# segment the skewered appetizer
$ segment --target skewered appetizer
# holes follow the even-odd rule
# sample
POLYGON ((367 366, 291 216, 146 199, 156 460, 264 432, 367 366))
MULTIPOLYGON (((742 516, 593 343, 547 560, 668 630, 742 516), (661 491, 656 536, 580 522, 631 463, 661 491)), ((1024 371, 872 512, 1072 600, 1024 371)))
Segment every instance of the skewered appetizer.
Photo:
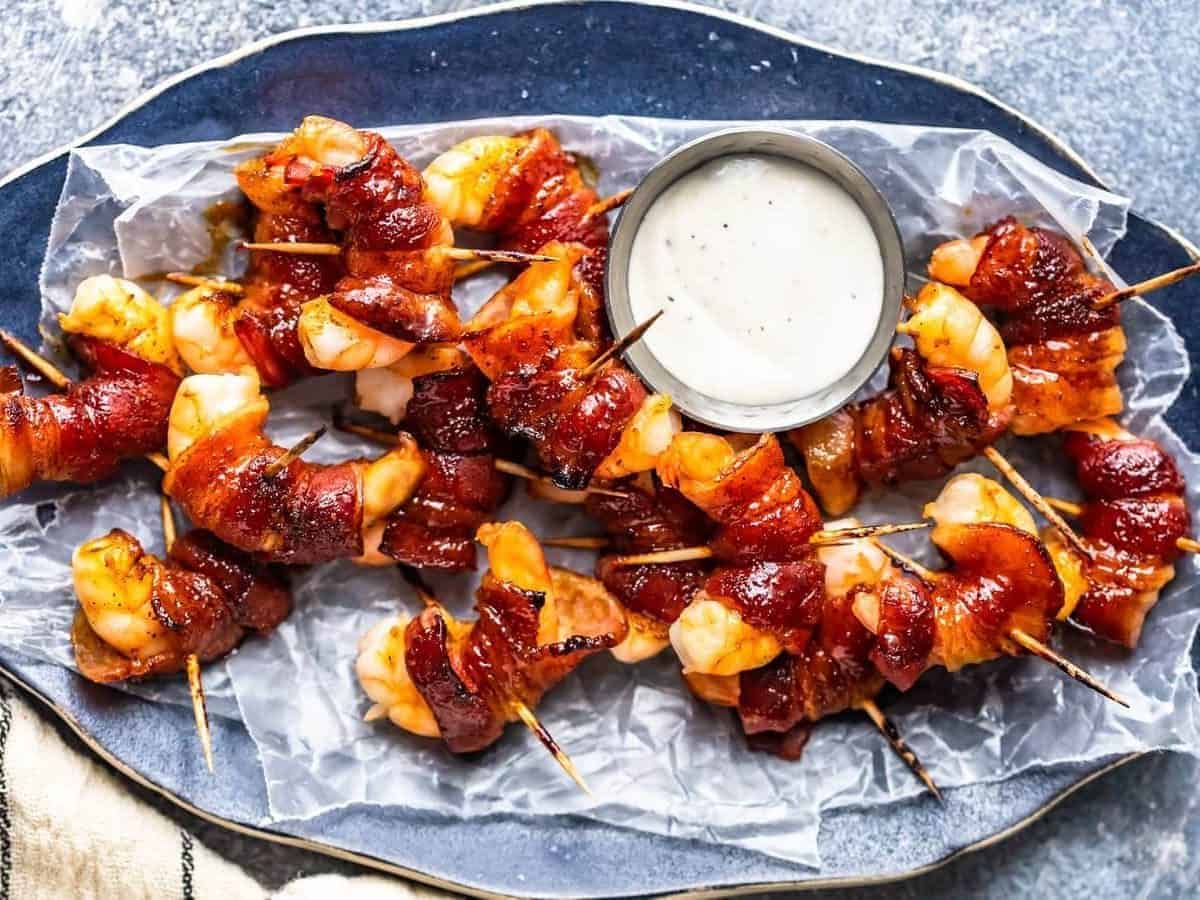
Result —
POLYGON ((670 627, 671 642, 687 673, 727 675, 759 667, 786 650, 794 654, 802 651, 820 618, 823 569, 814 559, 810 540, 822 527, 822 518, 795 472, 787 466, 775 436, 765 435, 740 451, 725 437, 694 432, 680 433, 658 461, 657 471, 664 484, 677 490, 717 524, 709 545, 719 563, 670 627))
POLYGON ((396 423, 402 420, 419 445, 427 470, 414 496, 371 529, 367 550, 379 550, 369 562, 397 562, 421 568, 459 570, 475 568, 475 531, 490 517, 508 495, 509 481, 495 466, 501 440, 485 414, 486 380, 465 354, 447 345, 429 345, 404 358, 390 370, 375 370, 382 378, 360 373, 358 390, 370 392, 365 398, 360 394, 360 405, 388 410, 396 423))
POLYGON ((1013 416, 1013 379, 999 334, 972 303, 950 287, 929 283, 916 297, 905 300, 912 316, 896 330, 914 337, 915 349, 894 349, 889 361, 891 373, 889 388, 873 398, 850 404, 822 420, 789 433, 789 437, 803 455, 808 476, 824 508, 832 515, 842 515, 858 501, 864 486, 937 478, 980 452, 1004 432, 1013 416))
POLYGON ((973 238, 947 242, 933 251, 928 272, 933 279, 959 288, 974 302, 997 312, 1013 375, 1015 415, 1011 427, 1015 434, 1026 435, 1054 431, 1072 423, 1096 419, 1120 413, 1123 404, 1115 373, 1127 349, 1117 304, 1099 304, 1117 289, 1107 279, 1090 273, 1076 247, 1063 235, 1041 228, 1028 228, 1009 216, 973 238))
MULTIPOLYGON (((1161 589, 1175 577, 1174 564, 1191 519, 1182 492, 1185 486, 1172 458, 1155 442, 1135 437, 1110 420, 1075 425, 1065 435, 1064 448, 1087 500, 1083 505, 1054 501, 1077 517, 1085 555, 1068 545, 1055 527, 1043 529, 1042 536, 1065 590, 1064 604, 1057 618, 1070 620, 1100 637, 1130 648, 1136 647, 1147 614, 1156 603, 1161 589)), ((937 502, 926 506, 925 515, 939 521, 962 521, 967 514, 1037 533, 1030 513, 1000 486, 977 475, 961 475, 950 481, 937 502)))
POLYGON ((1075 466, 1076 478, 1087 499, 1080 513, 1079 530, 1092 558, 1079 558, 1087 588, 1073 610, 1072 619, 1101 637, 1132 649, 1137 645, 1147 613, 1157 602, 1160 590, 1173 579, 1181 540, 1190 528, 1190 517, 1184 497, 1185 484, 1172 458, 1154 441, 1137 438, 1109 419, 1070 427, 1063 448, 1075 466))
MULTIPOLYGON (((905 578, 871 540, 863 539, 817 549, 817 558, 824 568, 824 588, 819 617, 809 641, 798 653, 783 653, 762 667, 724 676, 685 674, 688 685, 696 695, 712 704, 735 707, 751 748, 798 760, 814 724, 826 717, 862 706, 880 693, 886 683, 870 659, 877 640, 854 616, 852 608, 857 593, 875 591, 892 580, 905 578)), ((852 527, 858 524, 854 519, 831 523, 831 527, 852 527)))
MULTIPOLYGON (((317 372, 307 361, 298 329, 302 303, 331 292, 344 274, 341 257, 304 255, 250 249, 250 264, 240 290, 229 284, 203 284, 179 296, 170 307, 175 343, 182 358, 194 372, 208 374, 255 373, 266 387, 279 388, 317 372)), ((255 243, 298 243, 325 242, 334 239, 315 204, 296 203, 295 214, 285 215, 259 211, 253 234, 255 243)), ((257 167, 257 161, 238 167, 239 181, 257 167)))
POLYGON ((170 466, 163 481, 164 492, 177 501, 192 521, 233 546, 266 560, 294 564, 310 564, 363 554, 365 530, 410 499, 427 468, 415 441, 403 434, 396 447, 374 460, 352 460, 330 465, 310 463, 273 444, 262 432, 270 408, 256 378, 250 375, 193 375, 184 380, 171 407, 167 444, 170 466))
POLYGON ((589 312, 589 318, 602 328, 603 273, 609 231, 595 191, 585 183, 576 159, 563 149, 550 131, 538 128, 517 136, 481 136, 467 139, 438 156, 423 172, 430 197, 453 225, 495 235, 499 247, 529 253, 543 252, 550 242, 575 243, 589 251, 578 265, 587 292, 580 306, 589 312))
POLYGON ((205 531, 192 531, 173 543, 164 560, 146 552, 134 536, 118 529, 80 545, 72 559, 74 584, 80 607, 71 630, 77 664, 84 677, 102 683, 182 671, 190 655, 207 662, 228 653, 251 631, 264 634, 274 629, 291 611, 291 595, 281 571, 258 564, 205 531))
POLYGON ((595 333, 593 326, 578 324, 592 315, 579 305, 578 255, 565 248, 565 257, 554 262, 535 263, 485 305, 467 325, 463 346, 491 382, 487 396, 491 417, 504 434, 530 442, 545 472, 560 488, 583 489, 594 478, 615 479, 653 469, 656 459, 681 425, 666 396, 649 394, 636 376, 622 364, 597 353, 598 344, 586 335, 595 333))
POLYGON ((477 539, 487 548, 491 565, 476 596, 477 621, 459 622, 429 597, 426 609, 415 618, 393 617, 378 624, 363 637, 355 671, 373 705, 367 713, 368 720, 387 717, 397 726, 418 735, 441 738, 453 753, 480 751, 497 740, 509 722, 517 721, 586 657, 617 645, 625 636, 626 624, 620 607, 596 581, 547 566, 539 544, 522 524, 513 522, 481 526, 477 539))
POLYGON ((595 575, 625 608, 629 624, 628 637, 612 651, 615 657, 629 664, 652 657, 669 645, 669 628, 703 585, 712 566, 708 560, 693 560, 662 564, 620 565, 620 556, 679 549, 707 543, 713 528, 709 519, 677 491, 662 484, 652 473, 644 473, 621 484, 621 492, 591 493, 586 496, 586 510, 610 534, 613 552, 598 557, 595 575))
POLYGON ((453 234, 449 222, 429 200, 421 174, 409 165, 380 134, 357 130, 333 119, 310 115, 277 148, 239 169, 239 185, 259 210, 277 215, 294 215, 316 203, 324 210, 327 226, 342 234, 345 274, 328 295, 305 302, 299 321, 299 335, 308 361, 316 368, 350 371, 386 365, 407 354, 414 344, 452 340, 458 336, 461 326, 449 294, 454 275, 453 234))
POLYGON ((166 442, 168 412, 183 370, 174 349, 169 322, 161 306, 134 283, 106 276, 98 276, 81 281, 69 312, 59 319, 73 352, 92 373, 85 380, 71 385, 59 377, 66 392, 42 397, 25 396, 16 369, 4 368, 0 386, 4 406, 0 426, 0 496, 10 495, 40 480, 90 482, 112 476, 122 461, 158 451, 166 442))

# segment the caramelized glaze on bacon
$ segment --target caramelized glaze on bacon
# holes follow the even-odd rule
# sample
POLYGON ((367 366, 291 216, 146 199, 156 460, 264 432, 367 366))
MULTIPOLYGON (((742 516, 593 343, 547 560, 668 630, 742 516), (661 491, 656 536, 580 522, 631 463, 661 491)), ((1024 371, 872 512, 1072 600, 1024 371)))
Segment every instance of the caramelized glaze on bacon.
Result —
POLYGON ((638 378, 620 363, 608 363, 598 372, 586 379, 575 369, 539 370, 527 365, 503 374, 492 383, 488 391, 488 404, 493 420, 505 434, 530 441, 544 470, 559 487, 577 489, 587 486, 597 466, 616 448, 623 431, 648 395, 638 378))
POLYGON ((932 587, 935 627, 933 660, 950 670, 1019 652, 1008 635, 1015 628, 1045 643, 1053 622, 1063 603, 1063 588, 1044 545, 1033 536, 1006 524, 983 523, 955 527, 941 540, 940 548, 952 562, 952 568, 940 576, 932 587))
POLYGON ((1111 282, 1088 271, 1080 254, 1066 236, 1044 229, 1026 227, 1010 216, 986 229, 987 243, 964 292, 976 303, 996 309, 1001 315, 1001 333, 1008 348, 1014 379, 1013 401, 1017 411, 1012 427, 1016 434, 1033 434, 1054 430, 1075 422, 1099 418, 1119 412, 1123 405, 1114 373, 1126 350, 1118 305, 1095 311, 1091 304, 1116 289, 1111 282))
POLYGON ((484 413, 485 380, 477 369, 472 367, 422 375, 413 380, 413 395, 407 406, 405 425, 421 445, 428 469, 415 495, 388 518, 379 549, 397 561, 419 567, 458 570, 475 568, 474 532, 486 521, 506 497, 510 481, 494 468, 499 438, 484 413))
POLYGON ((450 226, 438 209, 424 198, 424 185, 420 173, 405 161, 383 137, 375 132, 359 131, 366 148, 361 159, 338 168, 297 159, 286 168, 286 183, 300 187, 304 199, 324 205, 328 226, 343 234, 346 273, 329 296, 330 305, 372 328, 405 341, 421 343, 455 340, 462 329, 450 294, 455 264, 448 256, 426 251, 453 243, 450 226))
POLYGON ((508 162, 504 175, 499 178, 478 225, 479 230, 495 234, 500 248, 535 253, 551 241, 578 243, 592 251, 579 264, 580 271, 587 283, 602 297, 604 262, 608 240, 608 228, 605 216, 587 216, 587 210, 599 200, 595 191, 584 182, 575 157, 563 149, 553 134, 546 129, 536 128, 522 136, 524 143, 508 162))
POLYGON ((940 477, 993 442, 1008 424, 989 411, 986 397, 978 385, 976 375, 964 370, 928 366, 913 349, 896 349, 890 359, 891 376, 888 389, 873 398, 851 405, 821 421, 789 433, 790 438, 804 456, 807 471, 825 509, 834 516, 846 512, 857 500, 864 485, 878 485, 940 477))
POLYGON ((1179 554, 1177 540, 1187 534, 1191 520, 1183 494, 1185 485, 1174 461, 1158 443, 1126 435, 1113 439, 1078 431, 1067 434, 1063 447, 1075 466, 1077 478, 1087 500, 1077 526, 1092 554, 1092 560, 1083 562, 1088 585, 1071 618, 1106 639, 1130 648, 1136 647, 1147 614, 1157 600, 1159 590, 1174 577, 1173 562, 1179 554))
POLYGON ((148 563, 153 575, 151 608, 168 637, 169 648, 144 658, 129 658, 106 644, 92 628, 82 609, 77 615, 71 629, 77 664, 84 677, 102 683, 182 671, 188 656, 195 653, 203 662, 218 658, 233 649, 249 631, 269 633, 289 614, 293 603, 285 577, 279 568, 264 566, 216 539, 211 533, 196 530, 178 538, 163 562, 147 556, 133 537, 117 530, 108 537, 123 540, 148 563))
MULTIPOLYGON (((316 373, 305 357, 297 329, 303 302, 331 292, 344 273, 341 257, 318 256, 251 250, 249 268, 244 282, 245 297, 239 302, 233 328, 266 387, 281 387, 316 373)), ((333 242, 336 236, 317 218, 302 216, 286 216, 261 213, 255 224, 254 241, 267 243, 298 242, 333 242)))
POLYGON ((625 623, 616 602, 565 590, 556 592, 558 635, 552 642, 539 643, 539 618, 547 596, 500 581, 489 571, 476 595, 479 619, 468 626, 449 622, 440 607, 429 607, 407 626, 405 662, 410 679, 432 710, 443 740, 454 753, 478 751, 496 741, 507 723, 515 719, 514 700, 533 708, 547 690, 556 685, 588 656, 617 645, 625 636, 625 623))
POLYGON ((799 653, 807 644, 813 630, 820 621, 824 602, 824 566, 815 559, 779 563, 766 561, 717 568, 705 583, 704 590, 707 595, 738 611, 746 622, 777 637, 785 651, 799 653))
POLYGON ((740 673, 737 710, 751 747, 791 759, 798 758, 813 724, 823 718, 852 708, 879 693, 884 682, 871 663, 869 656, 875 638, 852 614, 853 595, 824 600, 816 635, 799 654, 784 653, 766 667, 740 673))
POLYGON ((275 562, 309 564, 362 554, 364 460, 352 460, 326 466, 296 458, 273 476, 263 471, 287 452, 273 443, 262 433, 265 406, 238 415, 230 422, 194 442, 173 464, 164 479, 164 492, 180 503, 192 521, 216 534, 221 540, 275 562))
POLYGON ((991 522, 940 527, 937 538, 939 547, 951 562, 951 568, 938 573, 932 584, 925 585, 909 579, 888 586, 901 589, 856 597, 855 613, 881 640, 873 657, 883 676, 901 689, 907 689, 924 669, 940 665, 951 671, 1022 651, 1009 635, 1016 628, 1044 643, 1064 600, 1063 588, 1044 545, 1034 536, 1011 526, 991 522))
MULTIPOLYGON (((586 511, 597 520, 610 536, 617 554, 631 554, 673 549, 706 544, 712 529, 709 520, 680 494, 648 476, 621 484, 620 495, 589 493, 586 502, 586 511)), ((666 624, 672 623, 703 584, 711 565, 705 561, 629 566, 614 565, 614 554, 599 557, 595 574, 627 609, 666 624)))
POLYGON ((21 394, 21 380, 14 369, 6 369, 5 392, 0 398, 0 497, 12 494, 39 480, 92 482, 112 475, 122 461, 162 449, 166 442, 168 414, 181 378, 165 366, 147 361, 115 345, 88 336, 76 335, 69 337, 71 347, 92 374, 61 393, 36 398, 21 394))
MULTIPOLYGON (((698 600, 713 601, 737 612, 744 623, 777 641, 777 647, 793 653, 801 652, 820 618, 824 594, 825 567, 813 557, 809 540, 823 525, 819 512, 794 471, 787 466, 778 439, 768 434, 739 452, 729 440, 713 435, 684 431, 659 460, 658 473, 668 485, 676 488, 717 523, 709 544, 719 564, 706 581, 698 600)), ((679 643, 675 649, 687 658, 679 643)))

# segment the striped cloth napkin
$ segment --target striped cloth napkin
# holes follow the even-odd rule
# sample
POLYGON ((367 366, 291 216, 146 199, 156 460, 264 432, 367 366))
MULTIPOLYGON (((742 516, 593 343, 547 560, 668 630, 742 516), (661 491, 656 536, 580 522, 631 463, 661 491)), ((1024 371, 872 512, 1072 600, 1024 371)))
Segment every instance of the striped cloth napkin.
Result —
POLYGON ((371 900, 435 900, 448 895, 384 876, 320 875, 296 879, 274 893, 267 892, 246 872, 215 854, 165 816, 132 796, 121 780, 102 765, 67 746, 12 685, 0 679, 0 900, 58 900, 62 898, 153 900, 217 898, 221 900, 314 900, 340 896, 371 900))

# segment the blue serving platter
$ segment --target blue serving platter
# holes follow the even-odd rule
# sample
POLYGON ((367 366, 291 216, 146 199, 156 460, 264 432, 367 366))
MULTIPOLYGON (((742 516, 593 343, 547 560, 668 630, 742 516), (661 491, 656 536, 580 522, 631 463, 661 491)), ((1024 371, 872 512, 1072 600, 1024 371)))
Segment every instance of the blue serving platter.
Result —
MULTIPOLYGON (((507 4, 472 12, 404 22, 298 31, 274 37, 182 74, 134 103, 79 143, 159 144, 228 138, 240 133, 290 129, 305 114, 317 111, 358 124, 382 124, 552 113, 718 119, 858 119, 991 130, 1059 171, 1086 182, 1101 183, 1082 160, 1046 130, 972 86, 936 73, 847 56, 743 19, 683 5, 615 3, 507 4), (747 66, 765 59, 773 63, 748 81, 747 66)), ((251 739, 239 722, 213 720, 221 777, 210 777, 195 752, 192 713, 87 683, 71 671, 0 649, 0 668, 62 718, 93 750, 129 777, 159 792, 185 809, 238 831, 306 847, 458 890, 483 895, 582 897, 682 893, 692 896, 769 888, 864 884, 912 876, 1010 834, 1041 814, 1070 792, 1125 760, 1057 768, 951 791, 945 808, 924 797, 868 811, 849 809, 828 813, 821 827, 822 870, 816 871, 747 851, 616 828, 577 818, 531 819, 503 816, 465 821, 396 808, 354 806, 305 822, 267 822, 267 797, 251 739)), ((39 310, 38 273, 68 160, 65 147, 0 181, 0 227, 9 247, 0 264, 6 290, 0 325, 34 342, 39 310)), ((1109 261, 1129 282, 1200 259, 1200 253, 1171 230, 1133 214, 1109 261)), ((1166 292, 1157 304, 1172 317, 1190 346, 1194 370, 1200 350, 1200 286, 1191 281, 1166 292)), ((1188 445, 1200 444, 1195 373, 1167 419, 1188 445)))

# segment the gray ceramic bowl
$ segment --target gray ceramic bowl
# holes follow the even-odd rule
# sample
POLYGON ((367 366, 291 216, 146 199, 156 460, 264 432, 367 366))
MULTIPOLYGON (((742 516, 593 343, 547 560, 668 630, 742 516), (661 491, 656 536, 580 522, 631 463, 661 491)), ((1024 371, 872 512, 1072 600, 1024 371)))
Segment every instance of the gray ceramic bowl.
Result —
POLYGON ((715 158, 736 154, 776 155, 804 163, 829 175, 854 198, 867 216, 881 249, 884 271, 884 293, 880 319, 868 347, 851 369, 834 384, 802 397, 768 405, 746 405, 728 402, 703 394, 679 380, 659 362, 643 340, 625 352, 625 360, 649 386, 672 397, 678 410, 698 421, 723 430, 754 433, 786 430, 821 418, 843 405, 870 377, 883 360, 893 340, 904 292, 904 257, 901 237, 888 203, 867 176, 849 158, 819 140, 781 128, 738 127, 721 130, 679 147, 655 166, 639 184, 620 212, 611 238, 606 273, 606 305, 610 324, 615 336, 627 334, 638 324, 633 317, 628 286, 629 260, 634 239, 645 215, 658 196, 678 178, 715 158))

